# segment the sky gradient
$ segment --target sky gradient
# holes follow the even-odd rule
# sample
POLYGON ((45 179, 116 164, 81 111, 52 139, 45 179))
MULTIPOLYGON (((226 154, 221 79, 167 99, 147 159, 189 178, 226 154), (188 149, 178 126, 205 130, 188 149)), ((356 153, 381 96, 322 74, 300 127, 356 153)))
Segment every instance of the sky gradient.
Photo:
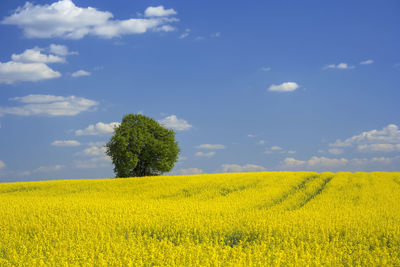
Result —
POLYGON ((181 151, 180 158, 171 174, 185 174, 252 171, 308 170, 313 171, 400 171, 400 49, 400 3, 395 1, 262 1, 251 3, 240 1, 91 1, 85 0, 35 1, 3 0, 0 7, 0 182, 54 179, 102 178, 114 176, 112 163, 104 154, 104 146, 124 114, 142 113, 175 130, 181 151))

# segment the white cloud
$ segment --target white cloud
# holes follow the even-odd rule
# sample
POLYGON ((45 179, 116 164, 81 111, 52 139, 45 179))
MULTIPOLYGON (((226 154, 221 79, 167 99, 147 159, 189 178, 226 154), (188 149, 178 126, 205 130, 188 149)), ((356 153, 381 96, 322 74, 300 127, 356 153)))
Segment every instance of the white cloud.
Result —
POLYGON ((74 77, 89 76, 91 75, 91 73, 87 71, 83 70, 79 70, 77 71, 72 73, 71 76, 74 77))
POLYGON ((258 165, 252 164, 239 165, 237 164, 222 164, 221 167, 222 172, 252 172, 265 171, 267 170, 263 167, 258 165))
POLYGON ((75 133, 77 136, 88 135, 96 135, 109 134, 114 132, 114 128, 119 126, 120 124, 119 122, 115 122, 107 123, 99 122, 94 125, 90 125, 86 128, 82 130, 76 130, 75 133))
POLYGON ((353 147, 357 147, 359 151, 366 152, 378 151, 381 152, 389 152, 397 149, 398 145, 400 145, 400 131, 397 125, 393 124, 389 124, 381 130, 374 130, 363 132, 361 134, 353 136, 344 140, 344 141, 338 139, 335 143, 328 144, 329 146, 339 148, 353 147))
POLYGON ((144 13, 146 17, 161 17, 175 15, 178 13, 173 9, 166 9, 161 5, 162 6, 152 7, 148 7, 145 11, 145 13, 144 13))
MULTIPOLYGON (((359 170, 384 170, 388 171, 388 166, 389 168, 392 163, 395 167, 396 166, 400 166, 400 157, 396 156, 398 157, 384 157, 362 158, 356 158, 351 160, 351 164, 354 169, 359 170)), ((398 168, 394 170, 399 170, 399 167, 396 167, 398 168)))
POLYGON ((290 92, 294 91, 299 88, 299 85, 297 83, 293 82, 285 82, 279 85, 275 85, 273 83, 268 89, 268 91, 279 92, 290 92))
POLYGON ((400 156, 392 157, 383 157, 361 158, 345 159, 347 158, 336 158, 318 157, 314 156, 308 160, 298 160, 294 158, 286 158, 280 167, 280 169, 284 170, 301 171, 305 170, 310 171, 400 171, 400 156))
POLYGON ((337 148, 332 148, 328 150, 330 154, 337 155, 339 155, 343 153, 344 152, 343 149, 337 148))
POLYGON ((271 146, 270 148, 266 148, 264 152, 266 154, 270 154, 279 152, 280 153, 285 153, 285 151, 283 150, 284 149, 278 146, 271 146))
POLYGON ((267 72, 271 70, 273 68, 269 67, 262 67, 261 70, 265 72, 267 72))
POLYGON ((188 130, 193 127, 186 121, 187 120, 177 118, 176 115, 171 115, 161 120, 159 120, 159 123, 165 126, 165 127, 173 129, 179 131, 188 130))
POLYGON ((162 31, 164 32, 168 32, 175 31, 176 29, 176 28, 170 25, 162 25, 162 26, 155 28, 154 31, 158 32, 162 31))
POLYGON ((286 153, 291 154, 295 154, 297 152, 293 150, 290 150, 286 153))
POLYGON ((7 167, 6 166, 6 164, 2 161, 0 159, 0 169, 7 167))
POLYGON ((73 52, 69 51, 68 47, 63 45, 51 44, 50 45, 49 49, 51 53, 61 56, 73 55, 77 55, 79 53, 77 52, 73 52))
POLYGON ((93 145, 83 150, 83 155, 92 156, 100 156, 105 155, 106 149, 104 146, 101 146, 93 145))
POLYGON ((179 39, 183 39, 189 36, 191 30, 188 28, 187 28, 184 33, 182 33, 179 37, 179 39))
POLYGON ((34 170, 33 172, 53 172, 58 171, 64 168, 66 166, 60 165, 55 165, 53 166, 42 166, 34 170))
POLYGON ((25 50, 22 54, 12 54, 11 58, 13 62, 28 63, 65 63, 65 59, 66 58, 55 55, 49 54, 47 55, 42 53, 43 49, 42 49, 38 47, 33 47, 35 48, 25 50))
POLYGON ((187 175, 202 174, 204 173, 203 170, 202 170, 198 168, 189 168, 185 169, 181 169, 176 171, 174 171, 169 174, 174 175, 187 175))
POLYGON ((22 29, 26 37, 31 38, 51 38, 58 37, 68 39, 80 39, 88 35, 98 36, 104 38, 111 38, 129 34, 139 34, 144 33, 150 30, 163 30, 162 26, 167 23, 179 21, 175 18, 167 17, 176 14, 176 11, 172 9, 166 9, 162 6, 146 8, 145 14, 148 18, 132 18, 124 20, 113 19, 113 13, 106 11, 100 11, 92 7, 85 8, 76 6, 71 0, 61 0, 48 5, 35 5, 29 2, 22 7, 17 8, 16 12, 2 20, 1 24, 15 25, 22 29))
POLYGON ((215 32, 217 33, 213 34, 213 37, 217 37, 217 38, 221 36, 221 33, 219 32, 215 32))
POLYGON ((334 169, 339 168, 345 166, 348 162, 348 160, 344 158, 337 159, 335 158, 318 157, 314 156, 309 160, 307 162, 308 167, 312 168, 311 169, 315 168, 320 169, 318 168, 334 169))
POLYGON ((345 158, 335 159, 336 158, 318 157, 314 156, 308 160, 298 160, 294 158, 289 157, 285 159, 282 165, 282 169, 297 170, 309 170, 320 171, 318 170, 328 171, 339 170, 347 165, 349 161, 345 158))
POLYGON ((75 168, 92 168, 105 167, 109 167, 111 162, 111 158, 107 155, 106 154, 106 150, 105 143, 103 142, 97 142, 95 143, 90 143, 88 147, 82 151, 77 153, 78 156, 82 156, 86 157, 86 159, 78 160, 76 160, 74 164, 75 168))
POLYGON ((256 135, 252 134, 248 134, 247 137, 252 138, 256 137, 256 135))
POLYGON ((23 97, 17 97, 9 99, 19 102, 24 104, 23 105, 11 107, 0 107, 0 116, 7 114, 13 115, 28 116, 38 115, 59 116, 74 116, 82 112, 87 111, 94 108, 98 105, 98 102, 88 99, 82 97, 70 96, 67 97, 50 95, 28 95, 23 97))
POLYGON ((202 144, 198 146, 197 147, 197 148, 202 149, 213 149, 211 150, 220 149, 225 149, 225 146, 221 144, 202 144))
POLYGON ((370 59, 363 61, 360 62, 361 65, 368 65, 374 63, 374 60, 370 59))
POLYGON ((396 152, 394 151, 400 152, 400 144, 392 144, 378 143, 376 144, 368 144, 358 145, 357 147, 358 151, 363 152, 396 152))
POLYGON ((44 63, 25 63, 9 61, 5 63, 0 62, 0 84, 2 83, 11 84, 17 82, 22 82, 29 81, 34 82, 42 80, 51 79, 61 77, 61 74, 58 72, 53 70, 44 63))
POLYGON ((290 157, 285 158, 285 159, 283 164, 284 168, 288 168, 290 169, 296 167, 304 166, 306 165, 306 161, 301 160, 297 160, 297 159, 290 157))
POLYGON ((202 157, 212 157, 217 153, 212 151, 210 152, 197 152, 196 151, 195 156, 202 157))
POLYGON ((265 144, 265 140, 259 140, 258 143, 260 145, 264 145, 265 144))
POLYGON ((52 146, 65 147, 73 147, 82 145, 79 143, 81 142, 79 142, 75 140, 56 140, 51 143, 52 146))
POLYGON ((47 64, 56 63, 66 63, 65 55, 75 54, 77 52, 69 52, 67 46, 51 44, 49 48, 44 49, 44 48, 35 47, 30 49, 26 49, 22 54, 12 54, 10 61, 4 63, 0 62, 0 83, 11 84, 17 82, 24 82, 28 81, 33 82, 61 77, 61 73, 50 68, 47 64), (42 53, 45 51, 49 51, 54 54, 42 53))
POLYGON ((346 63, 340 63, 338 64, 330 64, 324 67, 323 69, 354 69, 355 67, 351 65, 349 65, 346 63))
POLYGON ((186 32, 182 33, 179 37, 179 39, 183 39, 189 36, 189 33, 186 32))

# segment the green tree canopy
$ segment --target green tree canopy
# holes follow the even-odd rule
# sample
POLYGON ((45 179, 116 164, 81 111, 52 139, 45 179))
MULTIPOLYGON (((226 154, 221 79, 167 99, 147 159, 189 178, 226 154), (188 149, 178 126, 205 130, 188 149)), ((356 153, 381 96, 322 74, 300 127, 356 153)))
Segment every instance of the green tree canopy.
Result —
POLYGON ((140 114, 129 114, 124 116, 120 125, 114 129, 114 134, 106 145, 106 154, 111 157, 114 167, 114 171, 117 177, 125 177, 146 176, 159 175, 172 169, 180 151, 178 144, 175 140, 175 132, 160 125, 156 120, 140 114))

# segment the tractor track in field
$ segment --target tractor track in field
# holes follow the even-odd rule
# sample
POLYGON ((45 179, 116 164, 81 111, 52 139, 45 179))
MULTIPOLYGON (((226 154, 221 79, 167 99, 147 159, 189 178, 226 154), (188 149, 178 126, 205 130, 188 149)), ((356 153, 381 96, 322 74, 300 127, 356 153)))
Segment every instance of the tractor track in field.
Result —
POLYGON ((308 183, 315 179, 319 177, 319 175, 311 175, 309 176, 308 176, 302 181, 298 184, 294 186, 288 191, 283 194, 280 198, 275 199, 270 203, 266 203, 257 207, 260 209, 269 209, 275 206, 279 205, 289 198, 291 196, 295 194, 300 190, 304 189, 308 183))
POLYGON ((322 193, 326 186, 332 179, 333 178, 332 176, 324 179, 321 185, 314 191, 310 194, 309 194, 307 198, 294 208, 290 210, 300 209, 308 203, 312 200, 317 196, 322 193))

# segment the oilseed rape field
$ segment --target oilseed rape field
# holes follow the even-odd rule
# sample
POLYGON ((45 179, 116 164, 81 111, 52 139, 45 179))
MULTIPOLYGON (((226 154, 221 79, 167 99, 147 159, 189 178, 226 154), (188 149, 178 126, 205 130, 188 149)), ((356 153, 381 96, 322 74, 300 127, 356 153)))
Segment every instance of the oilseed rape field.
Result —
POLYGON ((400 266, 400 173, 376 172, 372 173, 262 172, 258 173, 247 173, 149 177, 124 179, 76 180, 6 183, 0 184, 0 266, 263 266, 400 266))

